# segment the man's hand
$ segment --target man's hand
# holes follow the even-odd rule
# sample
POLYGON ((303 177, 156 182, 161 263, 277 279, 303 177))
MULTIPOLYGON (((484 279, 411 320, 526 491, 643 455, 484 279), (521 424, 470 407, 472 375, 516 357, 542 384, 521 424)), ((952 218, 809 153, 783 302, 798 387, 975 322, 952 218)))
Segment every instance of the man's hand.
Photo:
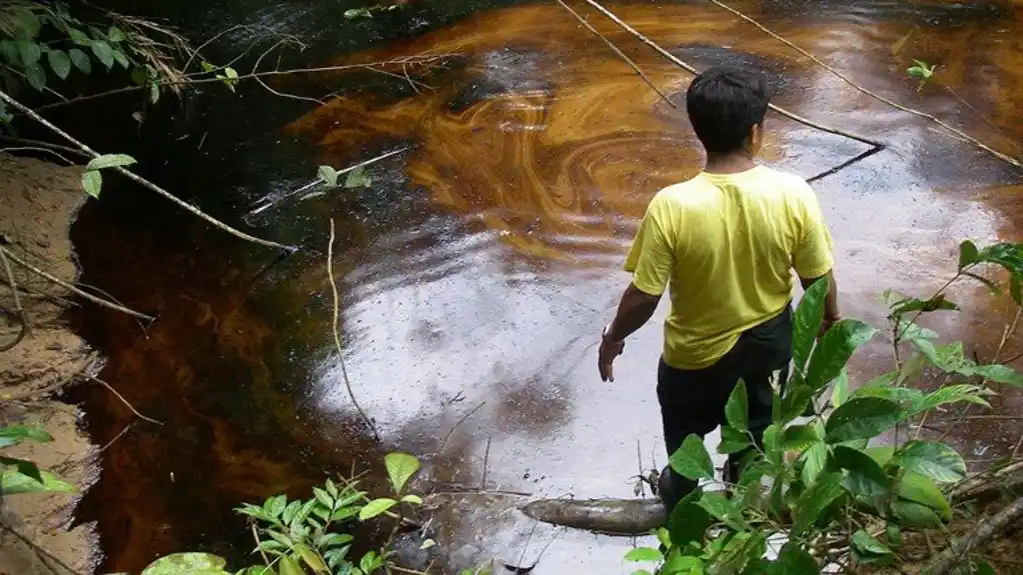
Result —
POLYGON ((826 313, 822 320, 818 337, 822 337, 837 323, 843 319, 839 316, 830 316, 826 313))
POLYGON ((598 356, 598 368, 603 382, 609 381, 614 382, 613 369, 613 362, 623 352, 625 343, 624 341, 613 341, 607 337, 607 329, 602 333, 598 356))

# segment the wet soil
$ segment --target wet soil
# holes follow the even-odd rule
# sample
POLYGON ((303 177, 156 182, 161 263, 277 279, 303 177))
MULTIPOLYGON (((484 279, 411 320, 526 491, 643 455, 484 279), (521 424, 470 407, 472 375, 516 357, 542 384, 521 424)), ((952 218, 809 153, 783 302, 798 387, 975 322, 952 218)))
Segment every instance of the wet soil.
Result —
MULTIPOLYGON (((98 449, 91 444, 79 426, 80 409, 59 399, 64 390, 81 382, 75 377, 88 368, 95 358, 82 340, 60 318, 70 303, 67 292, 10 261, 21 305, 29 318, 30 331, 16 346, 0 353, 0 425, 29 425, 41 427, 53 437, 53 442, 39 443, 27 442, 4 450, 4 455, 29 460, 76 486, 78 494, 34 494, 5 496, 2 508, 3 522, 81 573, 87 571, 99 559, 95 524, 83 524, 71 530, 73 512, 80 496, 98 477, 98 449)), ((80 171, 29 158, 17 158, 0 152, 0 231, 5 247, 21 259, 67 282, 74 282, 78 274, 67 230, 86 197, 80 189, 80 171)), ((48 572, 47 561, 6 530, 0 530, 0 573, 14 575, 48 572)), ((0 329, 0 347, 11 344, 22 326, 15 314, 17 309, 6 271, 2 273, 0 329)))
MULTIPOLYGON (((83 309, 82 333, 110 358, 104 374, 142 411, 167 423, 163 428, 139 426, 103 453, 104 476, 80 506, 79 519, 98 522, 109 570, 137 570, 161 552, 200 548, 243 559, 250 546, 231 506, 282 491, 298 495, 329 472, 376 467, 383 452, 398 447, 425 457, 430 484, 481 485, 551 497, 631 497, 631 475, 665 463, 653 384, 661 337, 655 321, 638 332, 616 366, 617 384, 600 383, 593 348, 628 278, 619 265, 647 201, 661 186, 692 176, 700 169, 700 150, 684 118, 557 5, 531 4, 481 12, 444 28, 331 60, 351 64, 425 53, 459 55, 409 74, 422 85, 369 73, 280 82, 278 89, 345 91, 323 107, 302 109, 242 143, 188 151, 187 168, 162 176, 223 217, 236 221, 252 201, 306 184, 321 162, 341 167, 408 144, 415 149, 371 167, 370 189, 331 191, 315 199, 286 203, 246 221, 260 234, 302 244, 303 252, 284 260, 205 229, 160 203, 122 191, 87 209, 74 234, 88 278, 135 308, 161 316, 146 333, 123 316, 83 309), (326 231, 331 216, 340 226, 335 265, 342 294, 344 360, 359 400, 381 431, 382 442, 371 441, 348 401, 330 331, 330 291, 325 273, 326 231)), ((777 103, 807 117, 885 141, 889 149, 814 183, 837 243, 838 274, 845 315, 884 325, 883 289, 927 296, 951 275, 958 241, 1019 240, 1021 173, 924 121, 863 95, 755 28, 708 4, 612 4, 623 19, 696 66, 732 61, 755 64, 770 73, 777 103)), ((878 93, 944 118, 1010 155, 1020 156, 1023 131, 1023 13, 1002 3, 878 3, 736 2, 743 10, 878 93), (938 80, 920 89, 904 72, 914 58, 940 64, 938 80)), ((534 573, 619 573, 629 541, 537 526, 514 511, 515 499, 492 495, 445 507, 437 534, 449 565, 465 566, 482 559, 529 564, 544 554, 534 573)), ((771 116, 765 163, 809 177, 863 152, 864 145, 771 116)), ((964 311, 927 317, 927 325, 990 361, 1002 338, 1005 303, 966 283, 951 292, 964 311)), ((966 419, 951 413, 933 424, 955 427, 951 436, 976 466, 1010 451, 1022 430, 1009 420, 966 419)), ((592 22, 638 63, 662 90, 677 100, 690 78, 593 14, 592 22)), ((108 441, 133 418, 107 395, 92 391, 86 399, 94 442, 108 441)), ((891 346, 880 336, 854 359, 854 382, 889 369, 891 346)), ((228 114, 257 115, 266 99, 248 95, 228 114)), ((996 413, 1015 413, 1023 398, 1008 390, 995 401, 996 413)), ((1019 353, 1017 340, 1009 337, 1002 358, 1019 353)))

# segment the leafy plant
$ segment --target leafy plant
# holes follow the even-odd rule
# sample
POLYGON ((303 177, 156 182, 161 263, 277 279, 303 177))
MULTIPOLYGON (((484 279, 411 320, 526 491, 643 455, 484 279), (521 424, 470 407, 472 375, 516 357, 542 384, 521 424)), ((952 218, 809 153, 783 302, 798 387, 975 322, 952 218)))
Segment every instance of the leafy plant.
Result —
MULTIPOLYGON (((44 492, 55 492, 70 493, 75 491, 74 486, 59 479, 50 473, 39 469, 37 465, 31 461, 7 456, 0 454, 0 495, 7 495, 44 492)), ((33 427, 17 425, 0 427, 0 449, 12 447, 26 440, 41 442, 51 442, 54 438, 41 429, 33 427)))
MULTIPOLYGON (((843 320, 817 339, 827 282, 819 282, 808 289, 794 313, 794 369, 784 397, 776 397, 773 421, 758 445, 748 427, 746 388, 740 381, 727 403, 719 453, 750 452, 734 485, 715 482, 709 453, 700 437, 690 435, 670 458, 671 468, 688 479, 709 482, 716 490, 697 489, 674 508, 666 527, 655 531, 661 547, 639 547, 624 557, 633 563, 655 563, 660 575, 718 573, 818 574, 830 563, 898 565, 903 532, 942 528, 953 518, 948 488, 967 477, 965 460, 948 444, 914 438, 899 440, 900 427, 945 405, 960 404, 988 406, 986 397, 996 394, 987 383, 1023 386, 1023 376, 1004 364, 981 364, 964 356, 962 344, 936 345, 936 335, 915 323, 922 314, 958 308, 944 296, 949 285, 962 278, 974 279, 1000 294, 1004 288, 979 273, 984 266, 995 265, 1008 272, 1009 293, 1019 306, 1023 265, 1023 244, 997 244, 981 249, 970 242, 962 242, 957 274, 932 296, 923 300, 886 293, 895 362, 894 369, 852 390, 844 367, 857 348, 874 337, 878 330, 854 320, 843 320), (938 389, 928 392, 910 385, 927 364, 946 376, 938 389), (774 536, 788 539, 773 559, 769 559, 767 541, 774 536), (894 446, 871 446, 871 442, 894 430, 894 446), (911 358, 901 360, 902 343, 915 349, 911 358), (804 420, 799 417, 826 398, 823 404, 804 420)), ((634 575, 650 574, 649 570, 637 570, 634 575)))
POLYGON ((136 163, 136 160, 130 156, 122 154, 105 154, 97 157, 91 160, 86 166, 81 179, 83 188, 86 193, 94 198, 98 198, 101 191, 103 181, 101 171, 107 169, 132 165, 136 163))
POLYGON ((909 67, 907 70, 908 75, 912 77, 920 80, 917 91, 921 91, 926 83, 933 78, 936 67, 936 65, 931 65, 919 60, 914 60, 914 66, 909 67))

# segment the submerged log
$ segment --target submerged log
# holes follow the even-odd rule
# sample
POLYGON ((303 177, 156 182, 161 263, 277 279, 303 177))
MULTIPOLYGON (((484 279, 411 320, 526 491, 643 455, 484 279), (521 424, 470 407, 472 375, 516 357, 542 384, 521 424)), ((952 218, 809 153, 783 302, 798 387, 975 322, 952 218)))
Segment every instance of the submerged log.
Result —
POLYGON ((666 517, 664 504, 658 499, 599 499, 595 500, 547 499, 532 502, 522 507, 521 512, 536 520, 557 525, 582 529, 612 535, 630 536, 647 534, 653 529, 664 525, 666 517))

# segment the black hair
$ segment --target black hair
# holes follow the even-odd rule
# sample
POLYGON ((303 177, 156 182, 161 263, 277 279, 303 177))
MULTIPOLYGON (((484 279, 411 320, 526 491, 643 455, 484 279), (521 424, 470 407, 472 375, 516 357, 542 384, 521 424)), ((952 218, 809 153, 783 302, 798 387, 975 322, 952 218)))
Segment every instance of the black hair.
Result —
POLYGON ((759 72, 731 67, 715 66, 701 73, 691 82, 686 95, 686 109, 695 132, 708 153, 726 154, 741 151, 746 144, 752 127, 761 124, 768 108, 769 96, 766 78, 759 72))

